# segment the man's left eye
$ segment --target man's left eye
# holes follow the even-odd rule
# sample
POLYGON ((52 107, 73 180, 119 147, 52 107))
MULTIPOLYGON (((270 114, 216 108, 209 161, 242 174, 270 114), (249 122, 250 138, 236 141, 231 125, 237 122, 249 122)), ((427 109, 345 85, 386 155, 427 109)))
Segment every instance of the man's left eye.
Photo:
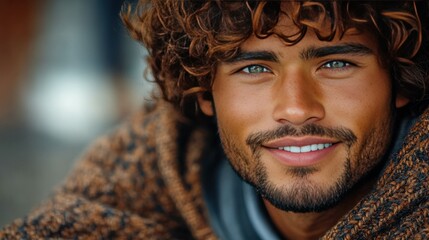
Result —
POLYGON ((251 66, 247 66, 243 68, 242 69, 243 72, 251 74, 261 73, 272 72, 269 69, 261 65, 249 65, 251 66))
POLYGON ((343 68, 351 66, 351 63, 345 61, 339 60, 333 60, 335 61, 330 61, 322 65, 322 68, 327 68, 336 69, 343 68))

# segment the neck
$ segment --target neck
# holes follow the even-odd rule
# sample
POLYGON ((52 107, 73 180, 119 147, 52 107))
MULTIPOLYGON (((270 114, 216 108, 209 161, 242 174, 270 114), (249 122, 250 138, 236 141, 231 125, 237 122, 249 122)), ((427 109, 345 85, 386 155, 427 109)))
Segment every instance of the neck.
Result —
POLYGON ((264 199, 264 204, 272 221, 282 236, 289 240, 298 239, 303 240, 318 239, 321 237, 330 229, 348 212, 370 191, 375 181, 370 181, 356 188, 352 193, 347 195, 342 201, 335 206, 327 210, 320 212, 299 213, 281 210, 273 206, 271 203, 264 199))

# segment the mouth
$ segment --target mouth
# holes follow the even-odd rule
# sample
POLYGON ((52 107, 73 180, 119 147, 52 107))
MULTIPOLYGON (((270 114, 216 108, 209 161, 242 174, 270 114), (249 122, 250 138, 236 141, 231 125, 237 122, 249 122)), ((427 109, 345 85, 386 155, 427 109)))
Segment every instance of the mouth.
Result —
POLYGON ((337 147, 341 142, 335 139, 320 137, 306 136, 308 137, 289 137, 272 141, 262 145, 262 147, 268 151, 277 160, 283 164, 288 166, 295 167, 300 167, 311 166, 327 160, 332 158, 334 152, 337 147))
POLYGON ((316 143, 318 144, 313 144, 302 146, 288 146, 278 147, 279 150, 282 150, 287 152, 296 153, 304 153, 322 150, 330 147, 333 146, 334 143, 316 143))
POLYGON ((309 152, 321 150, 331 147, 340 142, 336 139, 316 136, 306 136, 302 137, 287 137, 274 140, 270 141, 261 145, 266 148, 282 150, 295 153, 305 152, 309 152))

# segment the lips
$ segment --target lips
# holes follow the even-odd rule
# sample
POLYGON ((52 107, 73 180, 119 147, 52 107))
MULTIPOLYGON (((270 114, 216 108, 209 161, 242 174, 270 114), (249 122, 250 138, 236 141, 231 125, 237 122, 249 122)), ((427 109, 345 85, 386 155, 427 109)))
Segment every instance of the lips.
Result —
POLYGON ((263 144, 263 147, 269 151, 277 160, 286 165, 291 166, 310 166, 318 163, 325 160, 329 159, 327 156, 332 153, 339 143, 338 140, 329 138, 308 136, 310 137, 290 137, 279 139, 263 144))

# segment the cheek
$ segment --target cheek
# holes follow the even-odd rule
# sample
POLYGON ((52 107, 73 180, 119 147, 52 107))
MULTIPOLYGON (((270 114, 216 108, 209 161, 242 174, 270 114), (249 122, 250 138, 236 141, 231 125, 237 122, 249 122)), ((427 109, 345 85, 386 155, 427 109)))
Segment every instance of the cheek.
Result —
POLYGON ((264 118, 268 113, 269 105, 265 100, 264 94, 260 91, 253 91, 251 94, 248 89, 242 87, 240 88, 232 86, 224 88, 214 85, 213 90, 213 96, 215 104, 216 116, 219 126, 220 126, 229 133, 234 133, 235 136, 240 136, 240 139, 246 137, 250 132, 261 129, 261 121, 262 123, 264 118))
POLYGON ((213 87, 213 99, 215 103, 216 117, 223 148, 233 168, 243 177, 247 179, 251 179, 255 168, 255 162, 251 151, 246 143, 246 139, 249 135, 251 131, 251 128, 257 120, 254 118, 258 118, 259 114, 256 114, 253 98, 248 101, 242 100, 248 97, 240 91, 234 91, 230 88, 223 90, 213 87))
POLYGON ((338 123, 343 123, 345 127, 350 127, 353 132, 361 137, 381 121, 385 121, 386 117, 390 117, 392 104, 391 88, 389 80, 385 74, 369 74, 370 79, 366 78, 355 79, 354 83, 345 85, 338 89, 331 88, 329 94, 336 95, 330 102, 331 106, 327 106, 327 111, 330 111, 331 120, 335 121, 338 123))
POLYGON ((358 140, 355 145, 351 150, 352 157, 351 166, 356 177, 361 175, 376 164, 381 159, 381 155, 385 152, 390 140, 390 128, 393 106, 390 83, 388 77, 378 76, 374 76, 369 82, 368 79, 362 79, 355 84, 343 88, 340 97, 335 100, 336 107, 330 109, 336 113, 331 113, 331 116, 336 116, 338 122, 343 123, 343 126, 349 128, 356 136, 358 140))

